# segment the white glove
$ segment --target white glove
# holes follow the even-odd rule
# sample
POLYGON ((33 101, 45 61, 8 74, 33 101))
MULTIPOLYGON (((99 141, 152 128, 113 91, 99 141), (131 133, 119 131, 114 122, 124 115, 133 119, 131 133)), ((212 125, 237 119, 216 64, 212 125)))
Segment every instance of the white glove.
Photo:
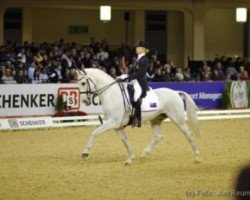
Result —
POLYGON ((128 78, 128 74, 122 74, 122 75, 117 77, 116 80, 122 80, 123 81, 128 78))
POLYGON ((124 74, 120 76, 119 77, 120 80, 124 80, 128 78, 128 74, 124 74))

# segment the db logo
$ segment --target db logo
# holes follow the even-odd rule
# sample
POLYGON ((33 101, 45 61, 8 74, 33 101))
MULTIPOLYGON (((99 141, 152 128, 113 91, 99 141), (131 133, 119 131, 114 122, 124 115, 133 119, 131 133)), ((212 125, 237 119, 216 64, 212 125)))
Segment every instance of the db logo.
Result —
POLYGON ((66 105, 68 108, 73 110, 74 109, 79 109, 80 107, 80 93, 79 88, 75 87, 77 88, 71 87, 73 88, 59 88, 58 93, 58 95, 62 95, 63 99, 63 102, 67 104, 66 105))

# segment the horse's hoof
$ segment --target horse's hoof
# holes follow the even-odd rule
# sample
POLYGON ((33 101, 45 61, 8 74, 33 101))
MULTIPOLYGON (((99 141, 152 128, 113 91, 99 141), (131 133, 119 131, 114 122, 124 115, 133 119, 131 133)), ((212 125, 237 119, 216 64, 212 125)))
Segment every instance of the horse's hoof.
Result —
POLYGON ((149 153, 150 152, 143 151, 141 155, 140 156, 141 158, 145 158, 149 153))
POLYGON ((90 155, 87 153, 82 153, 82 157, 86 158, 87 157, 90 155))
POLYGON ((129 166, 133 163, 132 162, 131 160, 127 160, 125 163, 125 166, 129 166))
POLYGON ((201 161, 200 157, 196 156, 194 162, 195 164, 199 164, 201 161))

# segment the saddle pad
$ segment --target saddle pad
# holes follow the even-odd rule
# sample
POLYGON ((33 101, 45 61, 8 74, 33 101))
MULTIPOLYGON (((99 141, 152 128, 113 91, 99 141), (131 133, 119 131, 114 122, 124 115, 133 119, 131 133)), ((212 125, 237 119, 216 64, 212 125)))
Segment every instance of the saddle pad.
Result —
MULTIPOLYGON (((149 89, 146 94, 146 98, 145 96, 142 100, 141 109, 142 112, 153 111, 158 109, 159 107, 159 101, 157 96, 152 88, 149 88, 149 89)), ((121 89, 123 94, 125 110, 128 112, 131 112, 132 108, 131 102, 129 100, 129 95, 127 87, 127 83, 125 83, 123 82, 120 86, 121 89)))
POLYGON ((145 98, 143 98, 141 106, 141 110, 142 112, 149 111, 157 110, 159 107, 159 103, 158 98, 154 91, 150 88, 149 92, 148 90, 147 93, 147 94, 145 98))

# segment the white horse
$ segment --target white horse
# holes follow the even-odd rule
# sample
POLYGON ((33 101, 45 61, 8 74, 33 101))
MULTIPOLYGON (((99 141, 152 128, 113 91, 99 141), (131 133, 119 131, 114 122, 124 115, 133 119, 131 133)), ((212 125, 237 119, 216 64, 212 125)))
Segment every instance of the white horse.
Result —
MULTIPOLYGON (((109 130, 114 129, 117 133, 124 144, 128 152, 128 158, 124 164, 131 164, 135 158, 135 155, 129 143, 125 133, 124 128, 127 124, 129 120, 130 113, 126 111, 121 90, 117 82, 110 76, 106 73, 98 69, 90 68, 82 71, 76 69, 78 76, 78 82, 82 100, 89 102, 91 95, 98 94, 102 104, 105 122, 101 126, 94 130, 85 148, 82 153, 84 157, 88 156, 96 137, 109 130)), ((187 117, 192 122, 192 126, 198 134, 199 131, 198 122, 196 113, 197 107, 195 103, 187 93, 180 91, 179 92, 165 88, 160 88, 154 90, 159 100, 159 110, 147 112, 142 112, 142 121, 150 121, 153 132, 153 139, 149 145, 144 150, 141 156, 146 156, 157 144, 162 138, 160 126, 163 120, 168 117, 177 125, 184 134, 191 145, 194 152, 196 161, 198 161, 200 152, 191 134, 191 132, 187 125, 183 99, 181 97, 182 95, 186 103, 187 117)))

